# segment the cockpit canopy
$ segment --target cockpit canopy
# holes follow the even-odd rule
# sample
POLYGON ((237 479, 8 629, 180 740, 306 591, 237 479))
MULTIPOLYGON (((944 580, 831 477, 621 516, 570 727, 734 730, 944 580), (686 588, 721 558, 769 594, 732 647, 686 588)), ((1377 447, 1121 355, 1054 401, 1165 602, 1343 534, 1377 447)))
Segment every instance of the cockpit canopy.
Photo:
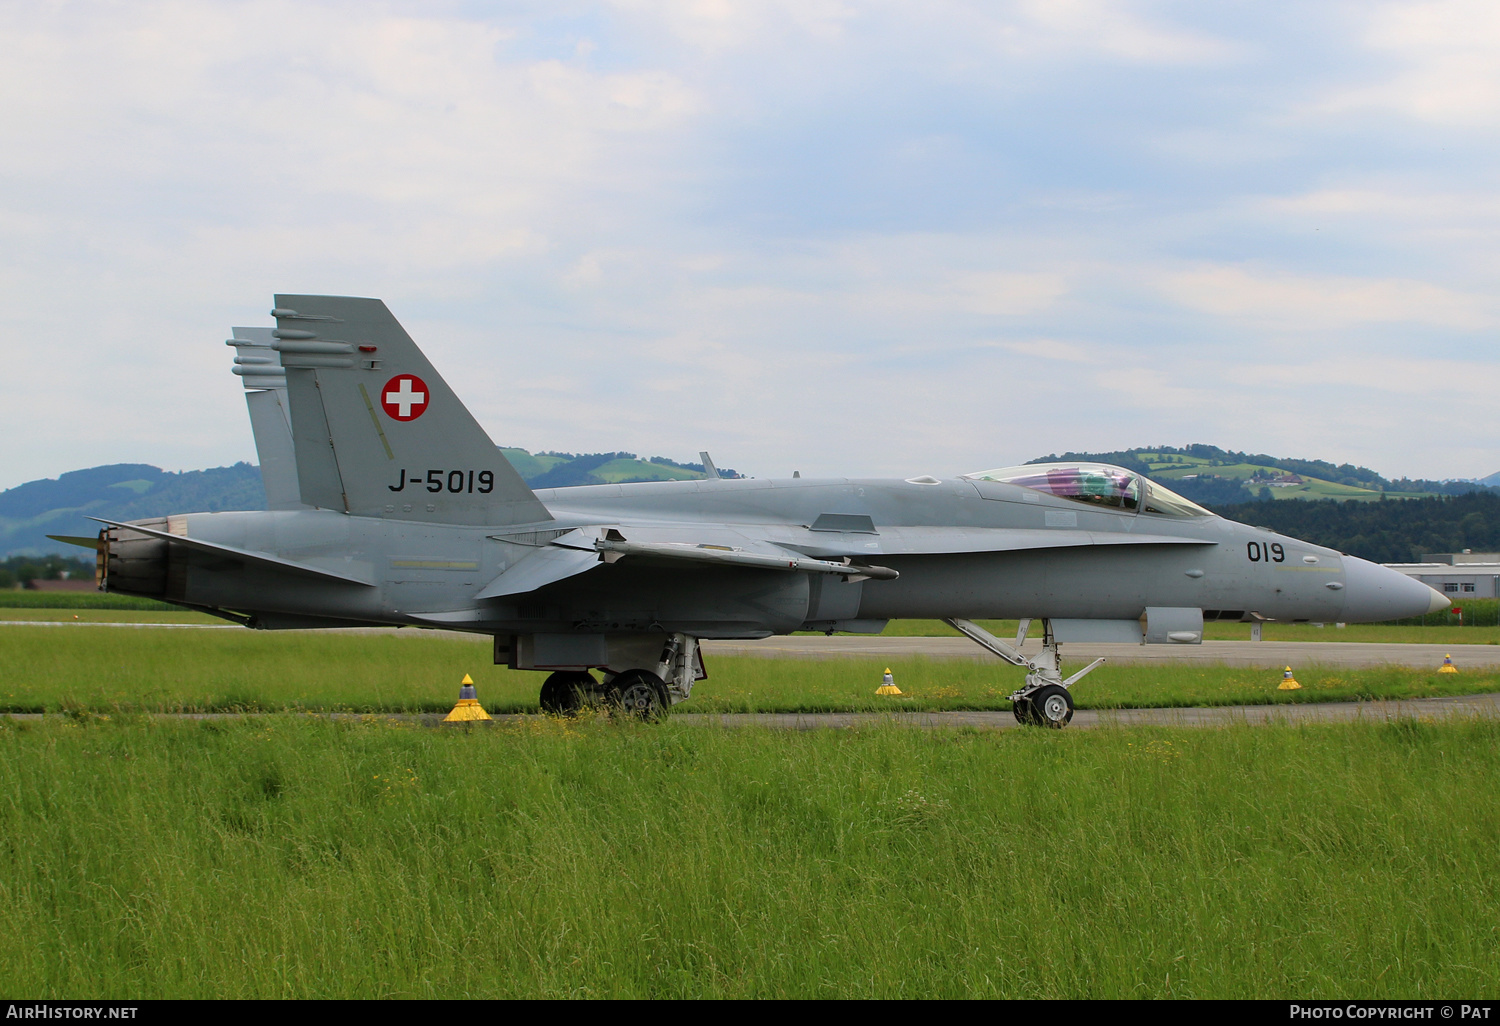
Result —
POLYGON ((994 481, 1032 489, 1070 500, 1108 508, 1170 516, 1211 516, 1211 512, 1187 500, 1156 482, 1145 479, 1131 471, 1111 465, 1091 463, 1042 463, 984 471, 963 475, 966 479, 994 481))

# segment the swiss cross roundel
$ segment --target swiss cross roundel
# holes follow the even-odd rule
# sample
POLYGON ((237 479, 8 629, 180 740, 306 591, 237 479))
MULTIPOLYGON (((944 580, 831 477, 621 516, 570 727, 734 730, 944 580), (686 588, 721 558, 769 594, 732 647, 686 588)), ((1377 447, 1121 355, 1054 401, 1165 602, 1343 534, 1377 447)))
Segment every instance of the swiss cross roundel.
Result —
POLYGON ((430 395, 429 390, 421 378, 408 374, 400 374, 391 378, 382 388, 380 398, 382 408, 387 415, 398 421, 413 421, 422 414, 428 406, 430 395))

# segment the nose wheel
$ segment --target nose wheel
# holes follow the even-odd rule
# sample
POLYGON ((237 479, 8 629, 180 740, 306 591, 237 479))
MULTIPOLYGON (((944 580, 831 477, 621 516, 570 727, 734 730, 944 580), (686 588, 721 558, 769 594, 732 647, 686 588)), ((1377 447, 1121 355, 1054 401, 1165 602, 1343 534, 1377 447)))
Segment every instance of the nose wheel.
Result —
POLYGON ((1069 690, 1059 685, 1044 685, 1014 703, 1016 719, 1024 724, 1060 729, 1068 724, 1073 717, 1074 707, 1069 690), (1027 718, 1023 719, 1022 707, 1027 718))
POLYGON ((1043 647, 1038 660, 1027 659, 1020 651, 1032 620, 1022 620, 1013 646, 1002 641, 971 621, 949 617, 946 623, 1005 661, 1028 670, 1024 687, 1009 696, 1017 723, 1061 729, 1072 720, 1074 707, 1069 687, 1106 661, 1102 657, 1064 679, 1061 673, 1061 652, 1048 619, 1043 619, 1043 647))

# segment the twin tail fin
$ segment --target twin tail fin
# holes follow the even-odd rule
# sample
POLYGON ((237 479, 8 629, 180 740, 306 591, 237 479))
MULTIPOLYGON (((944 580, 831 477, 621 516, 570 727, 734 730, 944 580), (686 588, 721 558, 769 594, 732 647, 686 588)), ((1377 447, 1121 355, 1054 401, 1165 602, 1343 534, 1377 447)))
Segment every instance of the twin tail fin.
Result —
POLYGON ((436 523, 501 526, 549 521, 553 518, 386 307, 378 299, 277 294, 272 345, 285 376, 301 503, 366 516, 436 523))

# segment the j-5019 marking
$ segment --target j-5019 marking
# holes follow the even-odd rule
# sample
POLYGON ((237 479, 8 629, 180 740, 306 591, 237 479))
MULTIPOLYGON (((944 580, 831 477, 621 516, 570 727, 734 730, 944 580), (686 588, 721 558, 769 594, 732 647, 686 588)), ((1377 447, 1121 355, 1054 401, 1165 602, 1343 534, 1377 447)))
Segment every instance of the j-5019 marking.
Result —
POLYGON ((445 491, 455 494, 488 494, 493 491, 495 479, 491 470, 454 470, 429 470, 424 472, 402 470, 397 484, 387 486, 391 492, 402 492, 408 485, 423 486, 428 493, 440 493, 445 491))

